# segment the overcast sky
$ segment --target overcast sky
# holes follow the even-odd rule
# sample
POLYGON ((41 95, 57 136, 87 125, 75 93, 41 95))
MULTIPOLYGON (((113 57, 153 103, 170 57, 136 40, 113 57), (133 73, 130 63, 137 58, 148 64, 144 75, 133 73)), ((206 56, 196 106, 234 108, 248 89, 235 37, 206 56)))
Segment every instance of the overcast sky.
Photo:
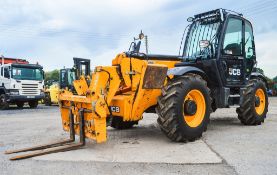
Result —
POLYGON ((262 1, 256 0, 241 0, 237 1, 233 0, 211 0, 207 1, 199 0, 129 0, 78 0, 73 1, 65 0, 0 0, 0 53, 7 57, 15 57, 27 59, 33 63, 38 62, 44 66, 45 70, 59 69, 64 67, 72 67, 73 64, 72 57, 90 58, 93 66, 98 65, 110 65, 113 58, 119 53, 128 50, 129 45, 133 37, 137 35, 142 29, 149 38, 149 45, 150 53, 163 54, 170 54, 177 55, 183 31, 188 24, 186 18, 198 13, 219 8, 225 8, 241 12, 247 18, 252 21, 254 27, 258 65, 264 70, 267 76, 272 77, 277 76, 277 60, 276 56, 277 46, 277 0, 266 0, 262 1))

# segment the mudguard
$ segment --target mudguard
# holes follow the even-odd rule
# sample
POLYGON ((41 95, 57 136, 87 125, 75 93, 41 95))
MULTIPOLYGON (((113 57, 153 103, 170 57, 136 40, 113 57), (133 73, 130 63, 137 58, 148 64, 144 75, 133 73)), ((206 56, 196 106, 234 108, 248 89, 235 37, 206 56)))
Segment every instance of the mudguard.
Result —
POLYGON ((252 72, 250 76, 250 79, 254 79, 257 78, 262 80, 262 82, 263 80, 265 84, 267 89, 269 89, 268 83, 267 80, 264 75, 258 72, 252 72))
POLYGON ((168 70, 167 74, 168 76, 171 75, 179 76, 183 75, 187 73, 199 73, 200 75, 204 75, 206 76, 205 72, 202 70, 196 67, 190 66, 185 66, 183 67, 175 67, 168 70))

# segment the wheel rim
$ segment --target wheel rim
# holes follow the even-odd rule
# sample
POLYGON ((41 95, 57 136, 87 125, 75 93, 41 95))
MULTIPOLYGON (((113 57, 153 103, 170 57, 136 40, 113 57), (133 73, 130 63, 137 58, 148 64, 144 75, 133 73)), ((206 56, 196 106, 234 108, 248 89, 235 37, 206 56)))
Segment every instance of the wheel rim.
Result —
POLYGON ((266 103, 265 99, 265 95, 264 91, 260 88, 258 89, 257 90, 255 94, 255 98, 258 98, 259 100, 259 104, 256 106, 255 107, 256 112, 258 115, 262 115, 264 111, 265 107, 265 101, 266 103))
POLYGON ((183 110, 184 119, 187 124, 191 127, 198 127, 202 122, 204 118, 206 110, 206 104, 205 99, 202 93, 198 90, 191 90, 186 96, 184 101, 183 110), (187 112, 185 112, 185 105, 187 101, 193 101, 196 105, 196 110, 194 114, 192 115, 187 114, 187 112))

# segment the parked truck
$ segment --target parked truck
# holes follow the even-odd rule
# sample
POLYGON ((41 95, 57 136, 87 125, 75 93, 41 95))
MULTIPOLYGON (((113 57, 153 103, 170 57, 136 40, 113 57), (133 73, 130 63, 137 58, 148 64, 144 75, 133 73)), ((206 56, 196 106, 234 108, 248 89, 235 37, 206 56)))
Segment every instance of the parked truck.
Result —
POLYGON ((23 108, 25 102, 28 102, 30 108, 36 108, 38 104, 38 101, 44 98, 44 76, 43 67, 38 64, 30 64, 27 60, 14 58, 6 58, 2 55, 0 62, 0 110, 8 109, 10 104, 16 104, 19 108, 23 108))

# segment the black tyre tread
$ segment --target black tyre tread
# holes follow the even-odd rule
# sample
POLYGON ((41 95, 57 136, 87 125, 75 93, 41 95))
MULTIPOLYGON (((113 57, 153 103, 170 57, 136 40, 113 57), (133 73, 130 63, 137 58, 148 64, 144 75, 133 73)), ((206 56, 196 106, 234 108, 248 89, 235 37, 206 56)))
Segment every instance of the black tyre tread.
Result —
POLYGON ((138 124, 138 121, 123 121, 123 118, 121 117, 113 116, 111 120, 111 122, 110 126, 116 129, 122 130, 126 129, 130 129, 131 128, 136 124, 138 124))
POLYGON ((24 106, 24 102, 17 102, 16 104, 18 108, 22 109, 24 106))
MULTIPOLYGON (((9 109, 9 104, 10 103, 6 102, 0 106, 0 110, 5 110, 9 109)), ((1 98, 5 98, 5 102, 6 100, 5 94, 1 94, 1 98)))
POLYGON ((37 108, 38 104, 38 101, 29 101, 28 103, 30 107, 30 108, 35 109, 33 108, 37 108))
POLYGON ((268 111, 268 99, 266 93, 266 104, 264 114, 261 116, 257 116, 255 109, 253 106, 254 95, 255 91, 255 87, 262 84, 264 86, 264 90, 265 88, 264 82, 258 79, 251 79, 253 80, 249 80, 249 82, 243 95, 243 101, 241 105, 236 111, 238 115, 238 119, 240 120, 242 124, 247 125, 259 125, 265 121, 266 115, 268 111))
MULTIPOLYGON (((173 141, 180 142, 193 141, 201 137, 202 133, 195 137, 186 136, 180 131, 178 121, 178 117, 175 108, 176 108, 178 104, 176 98, 178 98, 179 93, 182 92, 183 87, 188 83, 192 82, 193 81, 197 81, 203 83, 206 87, 208 91, 210 98, 210 90, 207 85, 207 83, 201 76, 194 74, 187 74, 189 75, 182 76, 177 78, 170 82, 168 82, 168 85, 163 88, 162 89, 162 94, 158 99, 158 104, 156 108, 156 113, 157 113, 159 117, 158 117, 157 121, 160 126, 161 130, 167 137, 173 141)), ((209 111, 211 111, 211 103, 209 103, 209 111)), ((207 129, 207 125, 205 125, 204 129, 204 133, 207 129)), ((209 119, 208 117, 208 121, 209 123, 209 119)))
POLYGON ((50 94, 48 93, 45 94, 44 102, 46 106, 51 106, 52 105, 51 100, 50 94))

